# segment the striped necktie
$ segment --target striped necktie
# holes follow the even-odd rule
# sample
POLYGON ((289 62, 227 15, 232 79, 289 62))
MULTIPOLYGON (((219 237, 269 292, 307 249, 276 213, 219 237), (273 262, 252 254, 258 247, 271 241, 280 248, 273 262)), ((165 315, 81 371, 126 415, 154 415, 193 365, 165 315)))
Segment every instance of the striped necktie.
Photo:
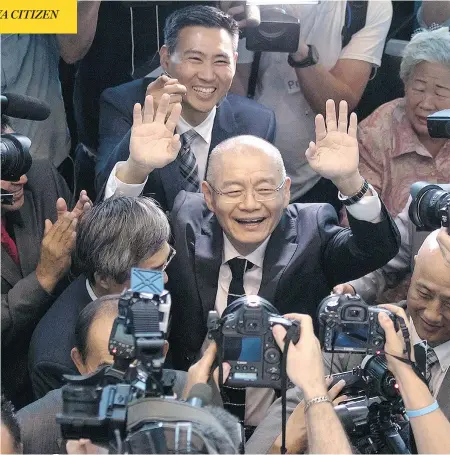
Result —
POLYGON ((184 180, 183 185, 183 189, 189 192, 200 192, 200 182, 198 174, 198 167, 195 156, 191 148, 192 143, 199 134, 193 129, 191 129, 181 135, 182 145, 178 158, 180 170, 182 176, 184 180))

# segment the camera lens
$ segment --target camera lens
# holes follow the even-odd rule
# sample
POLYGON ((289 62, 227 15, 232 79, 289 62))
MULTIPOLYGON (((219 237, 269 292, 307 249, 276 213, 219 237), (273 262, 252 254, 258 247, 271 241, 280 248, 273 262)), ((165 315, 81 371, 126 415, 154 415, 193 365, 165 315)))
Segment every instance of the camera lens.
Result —
POLYGON ((442 214, 447 212, 447 207, 450 203, 450 194, 437 185, 429 185, 423 182, 417 182, 411 185, 411 191, 412 201, 409 208, 409 216, 412 222, 420 229, 430 231, 441 227, 442 221, 442 214))

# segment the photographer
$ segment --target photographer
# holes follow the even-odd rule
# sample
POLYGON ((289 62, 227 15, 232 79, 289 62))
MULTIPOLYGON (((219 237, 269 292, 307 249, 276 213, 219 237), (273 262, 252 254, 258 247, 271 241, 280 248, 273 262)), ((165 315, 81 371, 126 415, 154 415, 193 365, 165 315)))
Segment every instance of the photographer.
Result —
MULTIPOLYGON (((75 333, 75 342, 70 354, 76 367, 80 374, 87 374, 106 364, 112 364, 113 359, 108 349, 108 344, 114 321, 118 314, 118 299, 105 300, 97 299, 86 306, 81 312, 76 322, 75 333)), ((24 453, 64 453, 65 447, 60 428, 55 419, 56 414, 62 410, 62 399, 61 388, 51 391, 42 398, 19 411, 18 416, 21 425, 24 453)), ((213 344, 205 357, 198 362, 199 367, 188 373, 176 370, 176 378, 173 391, 179 397, 187 397, 193 384, 208 381, 211 367, 215 354, 215 347, 213 344)), ((222 405, 219 393, 213 393, 213 404, 222 405)), ((166 341, 165 353, 169 349, 166 341)))
MULTIPOLYGON (((348 454, 352 453, 349 443, 338 417, 334 411, 333 404, 328 395, 319 340, 315 337, 311 318, 307 315, 289 314, 284 317, 300 321, 300 338, 298 344, 289 346, 287 357, 287 374, 294 384, 302 390, 305 401, 304 413, 309 453, 323 453, 348 454)), ((273 335, 279 347, 283 350, 286 333, 286 328, 276 324, 273 329, 273 335)), ((292 428, 293 431, 299 430, 292 428)))
MULTIPOLYGON (((81 192, 77 203, 72 211, 68 212, 67 203, 71 204, 72 196, 64 180, 48 160, 34 160, 28 172, 15 182, 1 180, 2 191, 13 195, 12 204, 1 203, 2 231, 1 239, 2 247, 1 289, 2 297, 1 321, 2 325, 2 384, 8 397, 18 408, 31 400, 26 365, 27 352, 32 330, 67 283, 63 279, 70 268, 71 260, 71 252, 74 244, 77 219, 82 212, 89 209, 91 203, 85 192, 81 192)), ((2 134, 14 133, 8 124, 6 116, 2 116, 2 134)))
MULTIPOLYGON (((332 99, 337 103, 341 100, 348 101, 350 111, 355 109, 363 93, 373 68, 380 65, 385 39, 390 25, 392 14, 391 2, 368 1, 365 14, 349 5, 356 2, 336 1, 327 1, 314 4, 283 4, 286 14, 300 21, 300 38, 296 52, 289 55, 277 52, 261 52, 258 64, 254 61, 258 54, 246 50, 246 40, 240 40, 238 51, 239 55, 237 69, 232 91, 242 95, 248 95, 249 81, 256 79, 255 100, 276 111, 277 127, 275 144, 282 154, 288 176, 292 179, 291 202, 330 202, 338 210, 341 205, 332 182, 314 171, 304 157, 299 158, 298 151, 307 149, 310 140, 314 137, 314 117, 316 113, 324 113, 325 100, 332 99), (344 39, 345 31, 352 28, 346 23, 348 7, 352 9, 350 22, 356 23, 358 14, 363 16, 354 34, 344 39)), ((243 5, 229 9, 229 13, 235 16, 244 11, 243 5)))
MULTIPOLYGON (((442 254, 438 239, 441 245, 449 244, 447 237, 442 241, 444 231, 434 231, 427 238, 418 253, 406 304, 412 344, 415 349, 418 366, 427 377, 432 395, 439 405, 445 417, 450 420, 450 375, 449 371, 450 361, 450 269, 442 254), (423 339, 428 342, 427 357, 420 345, 423 339)), ((281 404, 278 399, 273 405, 249 442, 252 451, 262 453, 268 451, 280 432, 281 404)), ((332 372, 337 373, 349 371, 361 364, 364 356, 356 354, 333 354, 323 354, 326 371, 330 371, 332 361, 332 372)), ((300 398, 292 391, 288 391, 289 415, 300 405, 300 398)), ((295 438, 302 436, 295 434, 290 446, 296 448, 301 441, 295 438)), ((407 409, 414 409, 413 404, 409 405, 406 399, 405 404, 407 409)), ((397 306, 387 306, 392 311, 397 312, 397 306)), ((385 351, 390 354, 389 347, 385 347, 385 351)), ((393 361, 387 355, 388 363, 393 361)), ((410 382, 406 374, 408 387, 410 382)), ((424 396, 429 396, 428 391, 424 396)), ((448 446, 444 451, 448 452, 448 446)), ((398 305, 402 306, 404 301, 398 305)))
MULTIPOLYGON (((385 351, 389 370, 394 374, 399 388, 414 435, 418 453, 450 453, 450 423, 448 418, 440 408, 434 394, 431 393, 425 383, 418 376, 411 367, 396 358, 405 358, 405 344, 401 331, 396 333, 391 319, 381 312, 378 319, 385 332, 386 338, 385 351)), ((383 305, 407 323, 408 318, 403 309, 392 305, 383 305)), ((446 353, 450 359, 450 345, 446 353)), ((410 333, 414 336, 414 329, 410 328, 410 333)), ((447 403, 449 396, 447 392, 447 403)))

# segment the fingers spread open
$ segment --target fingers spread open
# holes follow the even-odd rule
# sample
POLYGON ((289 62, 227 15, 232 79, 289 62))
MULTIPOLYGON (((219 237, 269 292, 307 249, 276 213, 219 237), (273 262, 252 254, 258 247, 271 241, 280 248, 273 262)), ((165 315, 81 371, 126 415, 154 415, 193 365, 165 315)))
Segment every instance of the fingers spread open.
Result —
POLYGON ((352 137, 356 139, 357 137, 357 114, 353 112, 352 112, 350 116, 350 121, 348 130, 348 134, 352 137))
POLYGON ((138 126, 142 124, 142 112, 140 103, 136 103, 133 108, 133 126, 138 126))
POLYGON ((320 114, 318 114, 315 118, 316 141, 317 142, 318 142, 322 140, 326 137, 327 131, 326 127, 325 126, 325 122, 324 117, 320 114))
POLYGON ((326 101, 326 122, 327 130, 328 132, 337 130, 336 111, 335 104, 334 100, 330 99, 326 101))
POLYGON ((159 103, 155 118, 155 123, 164 123, 166 118, 167 113, 170 100, 170 95, 169 95, 165 93, 162 96, 159 103))
POLYGON ((174 132, 179 119, 181 114, 182 108, 180 103, 174 105, 170 114, 166 122, 166 126, 168 130, 172 133, 174 132))
POLYGON ((153 98, 151 95, 147 95, 145 99, 145 105, 143 113, 143 123, 152 123, 154 118, 154 109, 153 98))
POLYGON ((348 106, 346 101, 342 100, 339 105, 339 110, 338 131, 342 133, 347 133, 347 129, 348 125, 347 121, 348 111, 348 106))

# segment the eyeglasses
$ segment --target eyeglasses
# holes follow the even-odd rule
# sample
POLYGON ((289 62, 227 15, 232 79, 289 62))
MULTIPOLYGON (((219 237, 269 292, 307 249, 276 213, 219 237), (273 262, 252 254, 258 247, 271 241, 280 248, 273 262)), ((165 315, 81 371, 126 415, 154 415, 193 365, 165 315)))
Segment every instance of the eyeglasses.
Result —
POLYGON ((170 251, 167 259, 163 266, 162 265, 161 271, 164 272, 167 268, 172 260, 175 256, 176 254, 176 250, 170 245, 169 244, 170 251))
MULTIPOLYGON (((253 197, 256 201, 261 202, 269 201, 275 199, 278 193, 285 185, 286 179, 284 179, 282 183, 278 187, 274 188, 270 188, 266 186, 259 188, 252 188, 253 197)), ((228 191, 224 192, 217 189, 209 182, 207 182, 211 189, 217 194, 221 196, 224 203, 235 203, 235 204, 244 202, 247 196, 247 191, 243 190, 236 190, 228 191)))

